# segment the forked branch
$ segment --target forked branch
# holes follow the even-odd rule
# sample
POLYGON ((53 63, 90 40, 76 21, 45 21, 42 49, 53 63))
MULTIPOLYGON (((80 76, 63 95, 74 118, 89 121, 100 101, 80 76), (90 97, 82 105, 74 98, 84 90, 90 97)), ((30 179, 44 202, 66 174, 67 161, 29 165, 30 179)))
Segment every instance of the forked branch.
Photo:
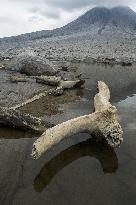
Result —
POLYGON ((33 144, 32 155, 35 159, 39 158, 42 154, 49 150, 63 140, 71 136, 75 137, 77 135, 73 135, 81 132, 87 132, 91 134, 93 136, 101 138, 102 136, 107 141, 109 145, 115 147, 120 145, 123 139, 122 137, 123 133, 122 129, 118 121, 117 116, 117 110, 115 106, 112 106, 110 102, 109 103, 110 97, 110 92, 108 87, 104 82, 100 81, 98 83, 98 88, 99 92, 95 95, 94 99, 94 103, 95 111, 94 113, 79 117, 69 120, 46 130, 41 136, 41 137, 37 139, 35 143, 33 144))

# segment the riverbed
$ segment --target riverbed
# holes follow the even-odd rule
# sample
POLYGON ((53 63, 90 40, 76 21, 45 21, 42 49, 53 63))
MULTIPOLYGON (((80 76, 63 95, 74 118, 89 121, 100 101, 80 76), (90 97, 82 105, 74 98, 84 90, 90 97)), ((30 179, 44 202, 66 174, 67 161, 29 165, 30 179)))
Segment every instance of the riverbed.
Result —
MULTIPOLYGON (((72 91, 76 97, 74 101, 66 103, 61 102, 58 106, 58 111, 47 116, 44 112, 39 115, 54 124, 60 123, 68 119, 93 112, 93 97, 97 90, 97 80, 103 80, 109 85, 111 92, 111 98, 112 102, 118 109, 119 119, 124 132, 124 141, 119 149, 113 149, 103 142, 101 144, 92 140, 90 135, 86 134, 80 134, 74 139, 70 138, 42 156, 39 160, 35 161, 30 156, 33 143, 39 135, 34 133, 7 128, 0 127, 0 205, 55 205, 105 205, 136 205, 136 140, 136 79, 136 71, 135 66, 123 67, 118 65, 113 66, 96 64, 89 64, 81 63, 74 66, 78 67, 76 74, 82 73, 82 78, 86 80, 84 88, 72 91)), ((31 114, 41 108, 43 111, 42 102, 35 106, 30 104, 31 110, 31 114)), ((47 100, 43 97, 43 101, 47 100)))

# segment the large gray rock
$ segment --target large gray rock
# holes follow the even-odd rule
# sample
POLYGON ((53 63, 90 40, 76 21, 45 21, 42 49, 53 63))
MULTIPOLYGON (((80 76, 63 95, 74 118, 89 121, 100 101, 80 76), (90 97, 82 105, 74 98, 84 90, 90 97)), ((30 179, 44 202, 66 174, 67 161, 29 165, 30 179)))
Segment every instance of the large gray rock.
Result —
POLYGON ((8 64, 7 68, 13 70, 17 71, 24 74, 31 76, 44 75, 55 75, 57 71, 51 66, 47 60, 35 55, 36 54, 28 53, 24 53, 22 54, 15 57, 17 58, 13 58, 9 64, 8 64))

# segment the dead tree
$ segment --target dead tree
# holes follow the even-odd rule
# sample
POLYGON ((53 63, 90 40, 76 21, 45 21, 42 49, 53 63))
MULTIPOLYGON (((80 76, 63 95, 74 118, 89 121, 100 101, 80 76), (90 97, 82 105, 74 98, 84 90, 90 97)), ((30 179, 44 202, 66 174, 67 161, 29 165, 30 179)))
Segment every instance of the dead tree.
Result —
POLYGON ((110 97, 110 92, 108 87, 104 82, 100 81, 98 83, 98 87, 99 93, 95 95, 94 99, 94 103, 95 111, 94 113, 75 118, 62 123, 55 126, 46 130, 41 136, 41 137, 37 139, 35 143, 33 144, 32 155, 34 159, 38 159, 42 154, 51 149, 56 145, 62 141, 62 140, 72 136, 74 137, 76 133, 85 132, 89 133, 94 137, 105 138, 105 139, 110 146, 115 147, 119 146, 123 140, 122 136, 123 132, 121 127, 118 121, 117 114, 117 110, 115 106, 112 106, 110 102, 109 103, 110 97))
POLYGON ((69 81, 68 80, 64 80, 60 77, 52 76, 36 76, 33 78, 36 78, 36 82, 39 83, 40 83, 52 86, 56 86, 56 89, 53 89, 49 91, 49 94, 58 95, 62 95, 65 89, 70 89, 78 87, 80 87, 86 82, 83 80, 79 80, 81 79, 69 81))
MULTIPOLYGON (((22 113, 20 111, 12 109, 1 107, 0 108, 0 124, 4 126, 7 126, 21 129, 26 130, 30 130, 42 133, 43 132, 48 128, 44 125, 43 127, 43 121, 39 118, 32 116, 28 114, 22 113)), ((50 127, 49 124, 48 127, 50 127)))
POLYGON ((36 95, 31 98, 30 98, 27 100, 21 103, 16 105, 9 108, 9 110, 15 110, 20 108, 33 102, 40 99, 41 98, 46 96, 47 95, 47 91, 43 91, 45 92, 42 92, 36 95))
MULTIPOLYGON (((21 113, 18 109, 28 104, 40 99, 40 98, 44 97, 51 92, 56 95, 61 94, 65 88, 72 88, 75 86, 79 86, 79 88, 82 83, 81 84, 80 80, 74 81, 64 81, 64 84, 63 81, 62 82, 61 77, 49 76, 42 76, 38 77, 37 75, 37 79, 42 80, 44 80, 44 83, 50 85, 56 86, 58 85, 59 86, 58 89, 54 89, 49 91, 43 91, 43 92, 36 95, 22 103, 21 103, 9 108, 4 107, 0 107, 0 123, 1 125, 13 127, 27 130, 28 129, 33 131, 44 132, 47 128, 53 126, 48 122, 46 122, 46 126, 44 123, 42 119, 35 117, 29 114, 21 113)), ((20 75, 16 75, 11 78, 12 82, 23 82, 31 80, 31 79, 24 77, 26 76, 20 75)))

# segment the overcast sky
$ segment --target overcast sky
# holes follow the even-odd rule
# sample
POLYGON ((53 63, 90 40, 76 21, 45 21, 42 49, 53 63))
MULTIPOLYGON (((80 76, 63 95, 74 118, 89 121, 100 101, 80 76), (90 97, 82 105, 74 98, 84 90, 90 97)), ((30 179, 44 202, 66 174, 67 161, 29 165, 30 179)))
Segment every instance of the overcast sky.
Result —
POLYGON ((131 7, 132 9, 136 11, 136 0, 81 0, 0 0, 0 37, 2 37, 21 34, 24 33, 40 30, 46 30, 56 28, 62 26, 75 19, 86 11, 96 6, 104 6, 111 7, 119 5, 123 5, 131 7))

